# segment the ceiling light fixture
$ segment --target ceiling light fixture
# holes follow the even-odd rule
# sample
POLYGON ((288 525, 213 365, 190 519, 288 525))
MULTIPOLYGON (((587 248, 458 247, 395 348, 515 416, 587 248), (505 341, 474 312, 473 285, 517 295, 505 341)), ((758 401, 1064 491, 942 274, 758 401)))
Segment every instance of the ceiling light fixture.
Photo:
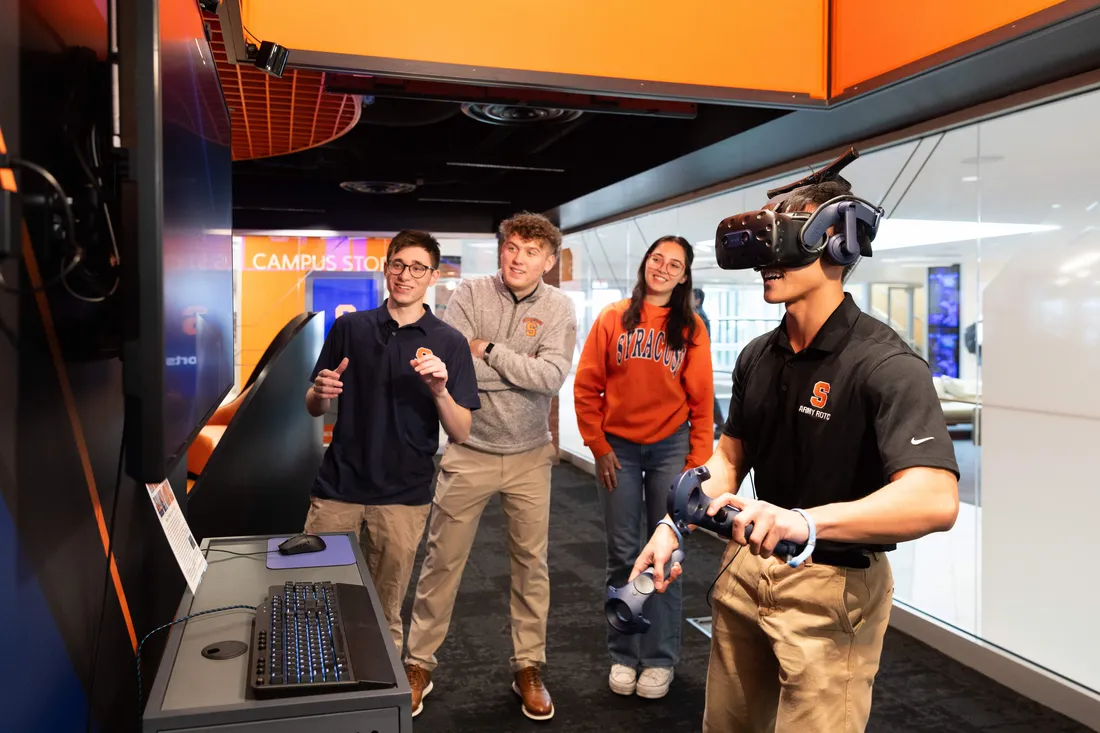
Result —
POLYGON ((1062 264, 1059 268, 1060 272, 1067 274, 1072 274, 1087 270, 1091 266, 1100 262, 1100 251, 1090 251, 1073 257, 1062 264))
POLYGON ((449 162, 445 165, 458 167, 481 168, 492 169, 522 171, 564 173, 566 169, 560 168, 498 164, 466 162, 449 162))
POLYGON ((1052 204, 1052 208, 1055 209, 1059 209, 1061 208, 1061 204, 1055 203, 1056 204, 1052 204))
POLYGON ((251 232, 248 233, 263 236, 278 237, 342 237, 346 235, 342 232, 331 230, 315 230, 303 229, 301 230, 266 230, 251 232))
POLYGON ((454 203, 483 204, 500 204, 504 205, 511 204, 511 201, 499 200, 462 199, 460 198, 436 198, 422 197, 417 200, 423 202, 454 203))
POLYGON ((961 179, 963 183, 964 182, 976 182, 980 179, 979 178, 978 176, 966 176, 961 179))
POLYGON ((1086 207, 1086 212, 1090 212, 1095 209, 1099 204, 1100 206, 1100 201, 1095 201, 1086 207))

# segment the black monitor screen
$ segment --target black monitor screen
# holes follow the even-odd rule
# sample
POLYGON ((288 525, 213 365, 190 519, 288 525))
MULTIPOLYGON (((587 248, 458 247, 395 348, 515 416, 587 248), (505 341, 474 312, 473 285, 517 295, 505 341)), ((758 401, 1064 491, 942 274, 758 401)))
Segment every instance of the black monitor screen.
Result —
POLYGON ((234 383, 234 325, 230 119, 198 7, 194 0, 160 0, 160 11, 163 184, 164 442, 164 455, 171 460, 179 457, 234 383))

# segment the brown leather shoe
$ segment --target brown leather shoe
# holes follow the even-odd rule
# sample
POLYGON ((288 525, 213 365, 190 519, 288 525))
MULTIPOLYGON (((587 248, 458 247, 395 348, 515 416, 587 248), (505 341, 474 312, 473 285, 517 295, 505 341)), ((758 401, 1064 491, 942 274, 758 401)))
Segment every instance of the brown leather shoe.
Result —
POLYGON ((554 707, 549 693, 541 680, 540 670, 536 667, 527 667, 516 672, 513 684, 513 689, 522 699, 522 710, 525 715, 532 720, 543 721, 551 719, 554 715, 554 707))
POLYGON ((418 716, 423 710, 423 698, 434 689, 430 671, 422 667, 411 664, 406 664, 406 673, 412 693, 411 698, 412 717, 418 716))

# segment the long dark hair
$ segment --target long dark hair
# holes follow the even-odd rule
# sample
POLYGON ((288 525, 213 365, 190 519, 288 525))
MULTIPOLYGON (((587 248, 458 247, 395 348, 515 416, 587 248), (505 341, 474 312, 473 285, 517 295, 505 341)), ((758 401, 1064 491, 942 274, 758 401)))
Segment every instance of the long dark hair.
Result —
POLYGON ((646 291, 645 273, 649 259, 657 247, 664 242, 672 242, 681 246, 685 254, 685 280, 674 288, 669 301, 669 312, 666 324, 665 342, 671 350, 679 350, 694 342, 696 324, 690 296, 693 290, 691 268, 694 256, 692 245, 684 237, 669 235, 659 238, 649 246, 639 266, 637 280, 632 293, 630 303, 622 317, 623 329, 628 332, 637 327, 641 319, 641 313, 646 291))

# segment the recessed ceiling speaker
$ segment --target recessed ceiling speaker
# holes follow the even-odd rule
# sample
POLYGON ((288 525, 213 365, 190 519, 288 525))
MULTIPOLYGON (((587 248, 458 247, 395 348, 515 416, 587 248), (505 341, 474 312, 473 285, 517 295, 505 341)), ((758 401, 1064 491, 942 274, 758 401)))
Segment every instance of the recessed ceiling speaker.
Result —
POLYGON ((416 189, 416 185, 409 183, 378 181, 346 181, 339 184, 342 189, 350 192, 377 195, 389 195, 410 193, 416 189))
POLYGON ((578 110, 568 110, 544 107, 516 105, 467 103, 462 105, 462 112, 471 118, 481 122, 497 125, 516 125, 561 123, 568 122, 578 119, 583 113, 578 110))

